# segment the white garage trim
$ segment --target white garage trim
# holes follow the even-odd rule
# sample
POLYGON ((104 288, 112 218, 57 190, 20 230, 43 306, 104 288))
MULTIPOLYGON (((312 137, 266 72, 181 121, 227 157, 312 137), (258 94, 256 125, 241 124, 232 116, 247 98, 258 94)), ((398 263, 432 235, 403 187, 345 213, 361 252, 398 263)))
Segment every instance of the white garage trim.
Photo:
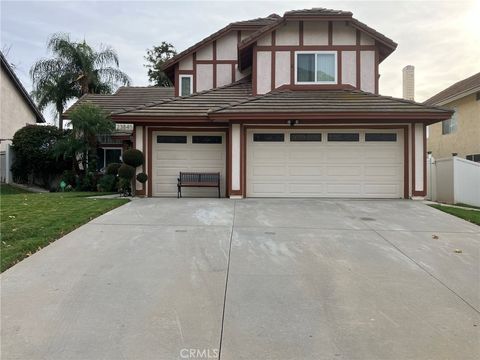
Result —
POLYGON ((405 185, 405 158, 404 129, 378 128, 367 129, 343 128, 335 129, 331 128, 307 129, 298 127, 287 129, 274 129, 262 128, 248 129, 246 133, 246 197, 334 197, 365 198, 404 198, 405 185), (320 134, 322 141, 290 141, 290 133, 320 134), (358 134, 358 141, 329 141, 328 133, 347 133, 358 134), (395 134, 396 141, 365 141, 365 133, 395 134), (253 135, 264 133, 284 134, 284 141, 253 141, 253 135))
MULTIPOLYGON (((225 195, 226 181, 226 145, 227 139, 226 132, 221 130, 209 130, 207 131, 153 131, 151 136, 152 148, 151 159, 152 169, 151 173, 152 183, 151 195, 168 197, 177 195, 177 179, 180 171, 205 172, 220 172, 221 176, 221 193, 225 195), (197 141, 202 141, 206 136, 211 137, 220 138, 222 143, 203 143, 197 141)), ((217 189, 211 188, 186 188, 181 190, 184 196, 206 197, 216 196, 217 189)))

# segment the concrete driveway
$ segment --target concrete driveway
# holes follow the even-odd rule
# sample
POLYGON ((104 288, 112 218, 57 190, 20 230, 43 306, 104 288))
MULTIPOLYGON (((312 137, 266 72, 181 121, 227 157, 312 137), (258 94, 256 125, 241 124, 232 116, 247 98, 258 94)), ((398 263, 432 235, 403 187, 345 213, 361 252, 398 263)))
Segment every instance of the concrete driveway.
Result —
POLYGON ((248 199, 236 201, 224 199, 143 199, 134 201, 90 222, 5 272, 2 276, 2 359, 153 359, 215 359, 261 359, 478 359, 480 352, 480 228, 418 202, 402 201, 248 199))

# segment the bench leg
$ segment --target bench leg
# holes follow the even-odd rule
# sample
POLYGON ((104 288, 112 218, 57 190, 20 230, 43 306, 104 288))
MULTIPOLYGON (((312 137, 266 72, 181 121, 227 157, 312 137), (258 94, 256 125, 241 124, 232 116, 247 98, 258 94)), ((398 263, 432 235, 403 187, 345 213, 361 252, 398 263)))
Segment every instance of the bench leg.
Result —
POLYGON ((177 186, 177 198, 180 198, 181 196, 181 188, 178 184, 177 186))
POLYGON ((218 188, 218 198, 221 198, 220 187, 219 185, 218 188))

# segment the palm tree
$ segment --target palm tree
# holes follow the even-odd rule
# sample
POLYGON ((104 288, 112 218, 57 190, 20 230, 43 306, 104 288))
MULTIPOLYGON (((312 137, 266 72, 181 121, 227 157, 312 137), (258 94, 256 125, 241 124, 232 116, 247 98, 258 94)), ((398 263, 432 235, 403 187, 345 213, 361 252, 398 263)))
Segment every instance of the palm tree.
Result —
MULTIPOLYGON (((52 58, 39 60, 32 66, 30 73, 34 87, 34 95, 38 102, 47 91, 46 87, 50 86, 60 79, 65 86, 58 90, 58 96, 48 102, 54 104, 61 103, 63 98, 69 97, 64 90, 69 87, 68 93, 78 97, 88 93, 107 94, 112 93, 115 87, 119 85, 130 85, 130 78, 118 68, 119 64, 118 57, 114 49, 108 46, 101 46, 98 52, 84 41, 80 42, 73 42, 67 34, 58 33, 51 36, 46 47, 54 54, 52 58)), ((59 113, 59 126, 62 127, 61 113, 59 113)))
MULTIPOLYGON (((38 108, 42 111, 51 104, 55 107, 56 114, 62 114, 68 102, 73 99, 79 97, 80 93, 79 88, 72 85, 71 79, 58 73, 50 77, 43 80, 43 82, 37 86, 35 90, 32 92, 32 96, 36 99, 38 108)), ((61 124, 58 125, 61 129, 61 124)))

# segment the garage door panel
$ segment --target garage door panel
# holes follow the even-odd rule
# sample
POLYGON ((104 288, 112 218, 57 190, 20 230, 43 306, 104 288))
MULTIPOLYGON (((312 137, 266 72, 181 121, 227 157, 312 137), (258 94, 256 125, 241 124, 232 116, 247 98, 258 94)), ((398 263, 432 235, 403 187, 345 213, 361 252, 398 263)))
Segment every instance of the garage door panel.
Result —
POLYGON ((370 184, 366 183, 364 185, 364 190, 365 194, 375 196, 393 196, 398 193, 399 189, 398 184, 393 183, 389 184, 382 184, 374 183, 370 184))
POLYGON ((324 190, 324 185, 321 183, 294 183, 289 185, 289 193, 293 195, 304 196, 316 196, 319 194, 323 194, 324 190))
POLYGON ((402 170, 401 167, 397 166, 381 166, 375 165, 377 166, 365 166, 364 168, 364 172, 365 176, 370 176, 391 177, 398 178, 402 170))
POLYGON ((288 168, 288 175, 295 177, 304 176, 320 176, 324 174, 324 170, 323 166, 311 166, 306 165, 308 166, 292 166, 288 168))
MULTIPOLYGON (((225 146, 225 134, 213 131, 212 133, 208 132, 154 132, 152 140, 153 142, 153 169, 152 190, 154 196, 176 196, 177 192, 177 179, 180 172, 220 172, 221 176, 221 193, 224 194, 225 188, 226 171, 225 146), (219 144, 192 144, 192 138, 195 135, 222 135, 222 142, 219 144), (187 143, 157 143, 156 140, 159 134, 164 135, 179 135, 187 137, 187 143)), ((216 197, 219 191, 214 188, 182 188, 182 194, 186 196, 209 197, 216 197)))
MULTIPOLYGON (((247 134, 247 196, 258 197, 358 197, 403 198, 403 138, 399 130, 382 130, 382 132, 391 132, 397 134, 397 141, 387 142, 373 141, 365 142, 365 130, 349 130, 349 132, 358 133, 360 141, 356 142, 338 141, 328 141, 328 132, 341 132, 341 130, 311 130, 311 132, 322 132, 322 141, 289 142, 291 130, 284 130, 285 142, 273 143, 252 142, 254 130, 249 130, 247 134)), ((300 132, 309 132, 307 129, 300 132)))
POLYGON ((285 167, 283 166, 264 166, 260 167, 255 167, 253 170, 253 175, 261 177, 262 176, 278 176, 285 175, 285 167))

